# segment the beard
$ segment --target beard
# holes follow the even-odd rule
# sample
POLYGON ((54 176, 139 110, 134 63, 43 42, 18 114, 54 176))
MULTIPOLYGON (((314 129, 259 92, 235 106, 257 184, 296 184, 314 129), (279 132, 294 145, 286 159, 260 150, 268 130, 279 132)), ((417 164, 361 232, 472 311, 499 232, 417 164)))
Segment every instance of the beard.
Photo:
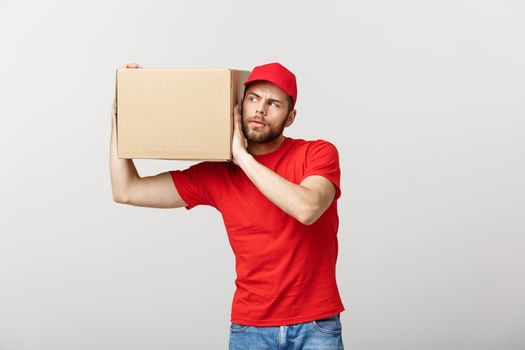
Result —
POLYGON ((242 114, 242 131, 244 135, 248 142, 261 144, 266 143, 272 142, 282 134, 285 127, 286 121, 286 117, 281 124, 274 128, 269 125, 265 123, 265 125, 261 128, 253 128, 248 125, 247 118, 242 114))

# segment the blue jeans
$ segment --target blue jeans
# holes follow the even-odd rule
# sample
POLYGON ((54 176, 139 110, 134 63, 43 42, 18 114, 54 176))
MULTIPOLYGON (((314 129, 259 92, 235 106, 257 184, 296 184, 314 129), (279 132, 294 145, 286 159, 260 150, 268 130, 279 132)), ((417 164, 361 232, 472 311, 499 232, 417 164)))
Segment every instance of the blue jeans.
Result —
POLYGON ((340 313, 332 316, 321 319, 308 322, 285 326, 251 326, 234 323, 230 324, 229 350, 322 350, 344 350, 342 338, 342 327, 340 319, 340 313))

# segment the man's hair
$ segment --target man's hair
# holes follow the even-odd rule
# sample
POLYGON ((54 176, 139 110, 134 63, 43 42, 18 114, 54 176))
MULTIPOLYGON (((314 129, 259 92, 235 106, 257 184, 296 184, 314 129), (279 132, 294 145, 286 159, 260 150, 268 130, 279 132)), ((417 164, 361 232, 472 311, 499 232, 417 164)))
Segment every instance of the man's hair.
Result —
MULTIPOLYGON (((291 96, 287 95, 288 107, 287 115, 292 111, 294 107, 293 104, 293 98, 291 96)), ((245 87, 243 95, 243 101, 244 99, 249 85, 245 87)))

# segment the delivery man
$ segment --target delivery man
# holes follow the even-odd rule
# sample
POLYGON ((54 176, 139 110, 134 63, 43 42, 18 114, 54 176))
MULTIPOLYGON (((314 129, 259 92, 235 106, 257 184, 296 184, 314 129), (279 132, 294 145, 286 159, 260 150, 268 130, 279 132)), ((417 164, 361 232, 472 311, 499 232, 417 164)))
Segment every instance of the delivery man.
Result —
MULTIPOLYGON (((116 105, 113 105, 113 127, 110 148, 110 169, 114 202, 145 207, 190 209, 198 205, 211 205, 221 212, 236 262, 236 291, 232 302, 229 349, 343 349, 340 313, 345 310, 341 300, 336 281, 337 239, 338 223, 337 200, 341 195, 338 151, 334 145, 322 139, 309 141, 283 136, 283 129, 292 125, 296 115, 297 86, 295 75, 279 63, 270 63, 255 67, 244 84, 244 95, 240 105, 235 106, 231 162, 201 162, 185 169, 164 172, 154 176, 140 177, 132 160, 117 158, 116 135, 116 105)), ((137 64, 128 64, 123 68, 143 68, 137 64)))

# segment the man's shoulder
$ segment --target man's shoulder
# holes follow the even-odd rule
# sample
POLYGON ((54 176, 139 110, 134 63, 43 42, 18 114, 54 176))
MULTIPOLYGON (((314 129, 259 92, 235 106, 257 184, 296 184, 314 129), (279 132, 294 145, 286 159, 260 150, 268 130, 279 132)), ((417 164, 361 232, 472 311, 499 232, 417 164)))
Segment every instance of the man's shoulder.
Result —
POLYGON ((328 140, 322 138, 318 139, 313 139, 307 140, 299 138, 292 138, 288 137, 291 142, 292 146, 298 148, 302 147, 303 148, 307 151, 312 149, 323 148, 331 149, 335 151, 337 151, 337 146, 336 148, 335 144, 328 140))

